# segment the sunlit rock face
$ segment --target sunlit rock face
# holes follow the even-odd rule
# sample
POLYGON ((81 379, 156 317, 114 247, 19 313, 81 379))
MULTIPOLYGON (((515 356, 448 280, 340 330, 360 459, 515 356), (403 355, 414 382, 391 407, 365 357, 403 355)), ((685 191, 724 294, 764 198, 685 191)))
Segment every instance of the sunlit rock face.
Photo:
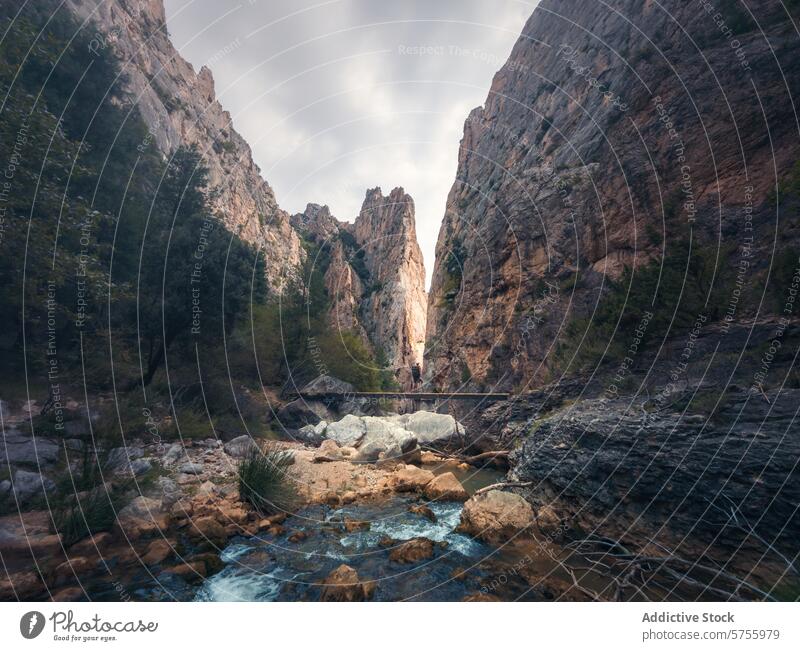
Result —
POLYGON ((67 0, 67 4, 81 20, 88 20, 98 34, 91 44, 101 57, 105 48, 112 48, 124 63, 125 86, 131 101, 137 105, 150 132, 150 139, 141 145, 155 147, 168 157, 181 145, 195 145, 209 168, 212 205, 228 227, 248 242, 262 247, 268 283, 274 288, 280 287, 286 278, 296 275, 303 253, 299 238, 290 225, 287 213, 280 209, 270 186, 262 177, 252 158, 250 147, 233 127, 231 116, 217 100, 211 71, 205 66, 198 73, 175 49, 167 34, 163 0, 67 0))
POLYGON ((397 187, 385 198, 379 187, 367 192, 361 212, 355 222, 355 238, 366 253, 365 260, 373 284, 366 295, 362 311, 376 345, 380 346, 395 369, 401 384, 407 385, 410 379, 410 370, 413 365, 422 362, 426 325, 427 295, 425 288, 425 270, 421 251, 416 238, 414 204, 410 196, 397 187))
MULTIPOLYGON (((508 60, 495 77, 484 106, 475 109, 466 120, 455 181, 450 191, 437 245, 427 320, 426 372, 437 387, 532 387, 551 379, 553 353, 568 319, 590 315, 611 280, 620 278, 625 267, 637 267, 660 258, 662 249, 691 238, 694 244, 712 247, 723 241, 741 252, 745 237, 753 236, 749 277, 765 278, 775 241, 796 243, 798 234, 769 195, 798 158, 797 127, 791 98, 800 90, 800 69, 795 63, 800 48, 790 19, 777 0, 758 3, 758 26, 733 8, 722 13, 733 33, 725 32, 701 3, 616 0, 606 3, 543 0, 527 23, 508 60)), ((722 252, 721 263, 735 265, 739 256, 722 252)), ((739 310, 735 318, 753 317, 739 310)))
POLYGON ((330 303, 329 321, 332 328, 353 331, 360 335, 376 354, 380 352, 401 386, 411 387, 411 367, 422 363, 426 323, 427 300, 423 259, 416 237, 413 199, 398 187, 385 197, 379 187, 368 191, 360 213, 352 224, 337 222, 326 206, 310 204, 304 213, 293 216, 291 221, 296 228, 324 249, 325 283, 330 303))

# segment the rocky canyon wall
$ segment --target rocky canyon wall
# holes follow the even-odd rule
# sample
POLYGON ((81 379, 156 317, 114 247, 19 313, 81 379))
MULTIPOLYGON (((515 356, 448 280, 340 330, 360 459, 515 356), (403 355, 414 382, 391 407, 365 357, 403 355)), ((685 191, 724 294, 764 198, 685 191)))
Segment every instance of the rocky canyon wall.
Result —
POLYGON ((231 116, 217 100, 211 71, 205 65, 198 73, 177 51, 170 40, 167 30, 163 0, 67 0, 67 4, 80 21, 86 21, 88 31, 97 30, 91 45, 99 57, 106 48, 112 48, 124 64, 125 88, 136 105, 149 129, 152 142, 145 142, 142 146, 155 146, 167 157, 180 146, 195 145, 209 169, 212 204, 228 228, 251 244, 262 246, 268 282, 274 288, 280 287, 284 279, 295 274, 304 254, 297 235, 290 225, 288 214, 279 208, 272 188, 261 176, 248 144, 234 129, 231 116))
MULTIPOLYGON (((792 207, 775 201, 775 190, 798 160, 798 123, 792 99, 800 88, 799 48, 795 27, 779 1, 760 2, 754 19, 738 3, 620 0, 603 3, 544 0, 530 18, 504 67, 496 74, 484 106, 475 109, 466 120, 456 173, 438 240, 428 311, 426 372, 436 387, 456 389, 463 386, 529 389, 553 379, 553 358, 571 318, 591 316, 612 281, 621 279, 625 268, 637 269, 660 259, 678 241, 717 249, 720 268, 747 258, 747 282, 754 285, 766 278, 776 250, 797 244, 798 230, 792 207)), ((740 303, 734 319, 756 318, 740 303)), ((731 291, 712 285, 710 292, 731 291)))
POLYGON ((338 222, 330 213, 329 208, 310 204, 304 213, 292 216, 292 225, 326 251, 325 284, 331 304, 329 318, 332 329, 355 331, 392 369, 400 386, 410 387, 412 366, 422 363, 426 324, 425 320, 427 301, 424 264, 416 236, 413 199, 400 188, 396 188, 386 197, 378 187, 367 192, 361 211, 352 224, 338 222))
POLYGON ((282 287, 287 278, 299 279, 299 267, 307 254, 301 243, 301 234, 329 248, 330 263, 324 277, 331 305, 329 319, 332 327, 355 331, 374 351, 383 353, 401 384, 408 385, 411 366, 422 362, 427 302, 424 267, 416 237, 413 200, 399 187, 385 198, 378 187, 368 192, 362 210, 354 224, 339 223, 326 207, 310 204, 304 213, 291 217, 279 207, 275 195, 253 160, 249 145, 233 128, 232 118, 216 98, 212 73, 205 65, 198 73, 175 49, 167 33, 163 0, 67 0, 71 11, 97 35, 92 43, 98 57, 109 47, 124 63, 125 89, 149 128, 150 136, 143 146, 155 146, 167 158, 180 146, 195 145, 209 168, 212 204, 228 228, 250 243, 262 247, 268 282, 274 290, 282 287))

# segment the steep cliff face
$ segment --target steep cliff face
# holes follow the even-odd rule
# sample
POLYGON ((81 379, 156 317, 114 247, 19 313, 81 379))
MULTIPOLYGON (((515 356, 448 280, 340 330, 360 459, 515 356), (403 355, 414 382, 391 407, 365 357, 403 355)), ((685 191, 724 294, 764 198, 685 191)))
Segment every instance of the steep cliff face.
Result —
POLYGON ((152 141, 142 143, 142 147, 155 146, 167 157, 182 145, 195 145, 208 166, 213 205, 228 227, 248 242, 263 246, 268 281, 274 287, 280 286, 283 278, 294 273, 303 256, 299 239, 289 223, 289 216, 279 208, 272 190, 253 161, 249 146, 233 127, 231 116, 217 101, 211 71, 204 66, 198 74, 172 45, 167 32, 163 0, 68 0, 67 4, 81 21, 87 21, 87 30, 97 30, 92 46, 99 57, 105 48, 113 48, 125 64, 126 88, 149 128, 152 141))
MULTIPOLYGON (((657 262, 679 242, 720 248, 717 264, 730 267, 747 257, 747 283, 764 283, 775 248, 797 243, 797 220, 787 220, 787 208, 774 202, 774 190, 798 157, 798 126, 791 98, 800 90, 799 41, 787 14, 776 0, 758 3, 758 25, 733 3, 691 3, 675 0, 659 3, 624 0, 596 3, 543 0, 527 23, 505 66, 497 73, 484 106, 474 110, 466 120, 457 171, 438 240, 428 314, 426 372, 437 386, 455 388, 466 384, 526 388, 553 378, 553 355, 570 320, 591 315, 612 280, 623 278, 623 270, 657 262)), ((752 318, 754 313, 740 303, 734 319, 752 318)), ((729 291, 713 283, 708 292, 729 291)))
POLYGON ((360 213, 353 224, 341 223, 332 217, 328 208, 310 204, 304 213, 292 216, 292 225, 329 252, 329 256, 320 256, 326 260, 325 283, 331 305, 329 318, 332 328, 354 331, 361 335, 374 351, 385 355, 387 364, 394 369, 396 379, 401 386, 410 386, 412 366, 422 362, 426 324, 425 320, 427 301, 424 264, 416 236, 413 199, 400 188, 395 189, 385 198, 379 187, 368 191, 360 213))

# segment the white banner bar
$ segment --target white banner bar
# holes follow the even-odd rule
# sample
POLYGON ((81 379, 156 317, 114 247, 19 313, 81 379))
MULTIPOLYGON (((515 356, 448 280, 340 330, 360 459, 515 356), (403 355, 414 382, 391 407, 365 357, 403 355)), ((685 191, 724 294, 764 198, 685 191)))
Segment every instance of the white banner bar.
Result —
POLYGON ((279 647, 352 651, 365 645, 385 651, 418 649, 456 648, 462 651, 494 649, 500 644, 529 649, 579 648, 604 650, 694 648, 799 649, 798 623, 800 608, 797 603, 761 604, 702 603, 657 605, 637 603, 609 604, 557 603, 331 604, 297 603, 81 603, 65 605, 48 603, 0 604, 0 639, 3 649, 36 649, 101 648, 141 651, 145 649, 273 649, 279 647))

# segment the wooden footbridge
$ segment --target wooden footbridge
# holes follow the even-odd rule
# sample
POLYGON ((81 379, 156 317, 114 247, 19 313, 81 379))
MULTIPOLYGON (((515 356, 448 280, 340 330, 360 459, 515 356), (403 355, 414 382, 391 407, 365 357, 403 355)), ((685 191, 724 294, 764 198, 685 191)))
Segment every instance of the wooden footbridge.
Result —
POLYGON ((334 392, 304 391, 297 391, 298 396, 306 399, 337 402, 343 402, 348 400, 365 398, 377 401, 384 400, 412 400, 422 402, 440 402, 454 400, 458 400, 482 402, 498 402, 508 400, 511 394, 503 393, 458 392, 454 393, 436 392, 406 392, 402 391, 390 392, 334 392))

